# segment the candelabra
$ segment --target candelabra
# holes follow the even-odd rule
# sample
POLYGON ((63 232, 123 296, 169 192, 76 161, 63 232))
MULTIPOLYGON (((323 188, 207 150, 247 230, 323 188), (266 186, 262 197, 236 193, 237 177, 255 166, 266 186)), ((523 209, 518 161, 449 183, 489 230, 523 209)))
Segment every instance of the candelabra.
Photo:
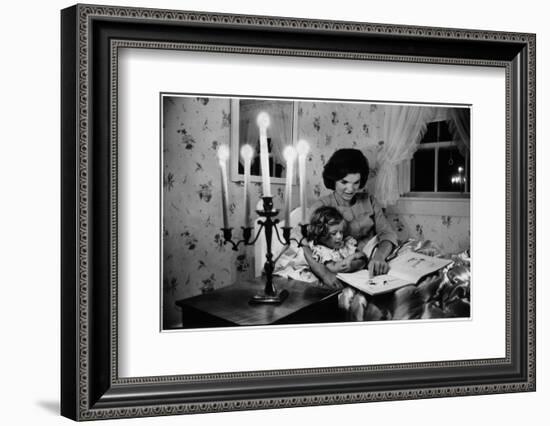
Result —
POLYGON ((248 303, 255 304, 265 303, 270 304, 279 304, 283 302, 288 295, 288 290, 277 291, 273 282, 273 273, 275 263, 273 259, 272 247, 273 231, 281 244, 290 245, 294 240, 299 246, 307 236, 307 224, 300 224, 302 237, 298 240, 291 237, 291 233, 292 227, 287 224, 282 228, 282 239, 277 226, 279 222, 277 218, 279 211, 273 208, 273 197, 269 196, 262 197, 264 208, 255 212, 265 220, 258 220, 259 228, 256 235, 252 238, 253 227, 242 227, 242 238, 236 242, 232 239, 232 228, 222 228, 225 243, 231 244, 233 250, 237 251, 240 244, 247 246, 255 244, 258 239, 264 230, 266 241, 266 262, 264 263, 265 283, 264 292, 253 296, 248 303))

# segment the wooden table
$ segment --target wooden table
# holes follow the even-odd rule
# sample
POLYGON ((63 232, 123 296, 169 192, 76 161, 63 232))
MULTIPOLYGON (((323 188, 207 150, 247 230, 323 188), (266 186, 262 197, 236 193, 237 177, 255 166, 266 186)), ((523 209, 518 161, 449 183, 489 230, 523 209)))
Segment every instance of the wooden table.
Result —
POLYGON ((278 324, 320 323, 344 321, 342 315, 337 306, 337 296, 340 291, 314 286, 304 282, 277 277, 274 281, 277 290, 287 290, 290 294, 280 305, 262 304, 249 304, 250 298, 255 294, 262 292, 265 284, 260 280, 244 281, 204 294, 176 301, 176 305, 181 308, 183 328, 197 328, 235 326, 246 326, 278 324))

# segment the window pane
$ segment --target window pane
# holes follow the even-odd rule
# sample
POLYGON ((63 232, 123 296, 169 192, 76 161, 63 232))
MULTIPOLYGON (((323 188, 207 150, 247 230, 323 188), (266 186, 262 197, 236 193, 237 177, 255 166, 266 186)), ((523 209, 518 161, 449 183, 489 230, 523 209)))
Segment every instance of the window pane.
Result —
POLYGON ((448 122, 449 121, 440 121, 439 123, 438 121, 439 133, 439 137, 438 141, 452 141, 453 137, 449 129, 448 122))
POLYGON ((448 142, 453 140, 453 136, 452 136, 448 125, 448 121, 439 121, 435 122, 428 123, 426 132, 419 144, 441 142, 448 142))
POLYGON ((435 149, 425 149, 423 150, 418 150, 414 155, 411 164, 411 191, 434 191, 434 165, 435 149))
POLYGON ((438 141, 437 137, 438 131, 438 122, 430 122, 432 123, 428 123, 426 131, 420 143, 427 143, 436 142, 438 141))
POLYGON ((465 192, 465 172, 465 160, 456 147, 451 147, 447 148, 439 148, 438 169, 438 192, 465 192))

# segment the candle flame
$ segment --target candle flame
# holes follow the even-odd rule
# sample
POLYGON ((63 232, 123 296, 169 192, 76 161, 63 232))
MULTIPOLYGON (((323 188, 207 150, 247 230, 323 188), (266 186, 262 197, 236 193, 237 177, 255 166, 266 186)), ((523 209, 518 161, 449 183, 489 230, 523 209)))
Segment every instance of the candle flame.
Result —
POLYGON ((228 160, 230 154, 229 149, 227 145, 224 144, 219 146, 217 153, 218 158, 220 162, 224 162, 228 160))
POLYGON ((297 153, 296 149, 293 146, 289 145, 285 147, 285 148, 283 151, 283 155, 284 159, 288 162, 292 162, 295 160, 297 153))
POLYGON ((465 184, 466 182, 466 178, 461 175, 455 175, 451 176, 451 183, 454 184, 465 184))
POLYGON ((240 151, 242 158, 246 161, 250 161, 252 158, 254 154, 254 152, 252 146, 248 144, 246 144, 241 147, 241 151, 240 151))
POLYGON ((299 157, 304 157, 308 154, 309 150, 309 145, 306 141, 302 139, 297 143, 296 148, 299 157))
POLYGON ((263 111, 259 113, 257 119, 257 123, 260 128, 266 129, 270 124, 270 119, 268 114, 264 111, 263 111))

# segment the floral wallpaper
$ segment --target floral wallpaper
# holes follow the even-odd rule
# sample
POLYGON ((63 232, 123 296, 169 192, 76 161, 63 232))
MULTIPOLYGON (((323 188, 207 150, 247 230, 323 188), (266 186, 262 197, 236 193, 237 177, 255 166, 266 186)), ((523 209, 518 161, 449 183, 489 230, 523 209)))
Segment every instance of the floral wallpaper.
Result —
POLYGON ((388 214, 388 219, 397 233, 399 241, 404 241, 410 238, 414 238, 420 240, 429 240, 435 243, 445 253, 457 253, 470 248, 470 218, 462 216, 433 216, 429 215, 395 214, 388 214))
MULTIPOLYGON (((176 301, 226 286, 239 279, 245 279, 254 277, 253 247, 240 247, 237 252, 224 244, 220 229, 222 225, 220 172, 216 156, 217 147, 221 144, 230 144, 231 115, 229 98, 163 97, 163 320, 164 328, 176 328, 181 320, 181 313, 175 304, 176 301)), ((368 158, 371 168, 367 189, 373 191, 377 168, 376 157, 384 142, 380 137, 384 114, 384 105, 299 101, 298 106, 298 138, 306 139, 311 147, 307 162, 308 205, 320 196, 328 193, 322 182, 322 169, 332 154, 337 148, 354 147, 361 150, 368 158)), ((401 238, 415 237, 434 240, 446 251, 458 251, 469 246, 469 218, 401 215, 392 215, 388 217, 401 238)), ((244 213, 242 207, 242 183, 229 181, 229 225, 240 230, 244 213)), ((275 208, 283 208, 284 185, 272 184, 275 208)), ((251 205, 255 207, 261 194, 261 184, 252 185, 251 205)), ((293 190, 293 208, 298 206, 298 190, 293 190)))
MULTIPOLYGON (((236 252, 224 245, 220 229, 222 225, 219 169, 216 156, 217 147, 221 143, 228 143, 230 135, 230 103, 228 99, 163 97, 163 305, 163 326, 168 329, 182 319, 174 301, 213 290, 228 284, 250 272, 249 250, 236 252)), ((238 203, 231 203, 229 216, 232 223, 243 214, 238 203)), ((234 200, 238 186, 233 184, 230 188, 230 199, 234 200)))
POLYGON ((376 174, 376 153, 383 144, 379 137, 381 133, 380 127, 383 122, 383 110, 376 105, 345 103, 313 102, 298 102, 298 139, 306 139, 310 144, 310 153, 308 159, 308 172, 307 176, 309 195, 309 199, 313 201, 328 192, 323 183, 322 176, 323 167, 336 149, 343 148, 356 148, 361 150, 369 161, 371 172, 367 186, 367 190, 374 190, 374 178, 376 174))

